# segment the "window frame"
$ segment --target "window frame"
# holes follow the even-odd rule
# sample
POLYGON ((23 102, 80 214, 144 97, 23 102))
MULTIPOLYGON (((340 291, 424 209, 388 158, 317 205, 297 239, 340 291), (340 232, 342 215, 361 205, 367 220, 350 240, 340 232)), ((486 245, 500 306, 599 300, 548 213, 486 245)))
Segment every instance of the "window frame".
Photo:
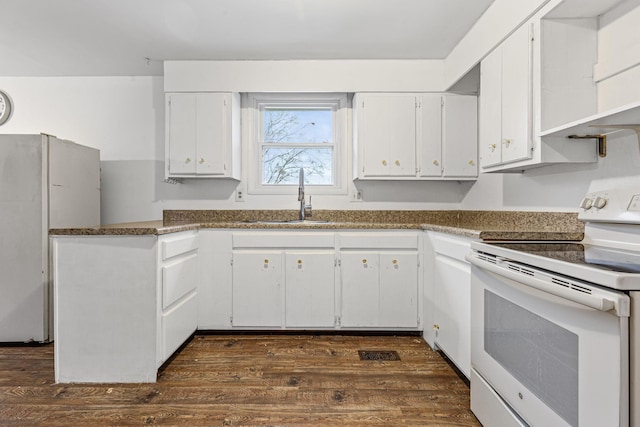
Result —
MULTIPOLYGON (((312 107, 331 108, 333 112, 333 156, 332 163, 333 185, 322 185, 306 184, 306 193, 311 195, 334 194, 347 194, 347 126, 348 113, 347 94, 337 93, 248 93, 247 98, 247 110, 248 124, 245 128, 249 136, 246 141, 250 151, 247 171, 248 189, 248 194, 297 194, 298 184, 262 184, 263 162, 263 143, 261 134, 263 129, 263 112, 265 108, 273 107, 280 108, 312 107)), ((301 145, 286 143, 275 144, 285 148, 301 145)), ((309 148, 314 148, 313 144, 309 144, 309 148)), ((317 148, 323 147, 319 143, 317 148)))

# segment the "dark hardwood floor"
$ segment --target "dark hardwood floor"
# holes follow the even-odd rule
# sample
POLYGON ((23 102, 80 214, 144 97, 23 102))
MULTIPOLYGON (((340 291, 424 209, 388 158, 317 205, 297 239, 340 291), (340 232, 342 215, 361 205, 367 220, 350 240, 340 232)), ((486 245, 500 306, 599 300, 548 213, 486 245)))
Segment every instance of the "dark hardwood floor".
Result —
POLYGON ((292 426, 480 426, 469 409, 469 389, 437 352, 433 352, 419 336, 266 335, 205 335, 197 335, 160 371, 157 384, 85 384, 63 385, 54 383, 53 345, 35 346, 0 346, 0 426, 184 425, 193 426, 287 425, 292 426), (357 350, 396 350, 401 361, 360 361, 357 350))

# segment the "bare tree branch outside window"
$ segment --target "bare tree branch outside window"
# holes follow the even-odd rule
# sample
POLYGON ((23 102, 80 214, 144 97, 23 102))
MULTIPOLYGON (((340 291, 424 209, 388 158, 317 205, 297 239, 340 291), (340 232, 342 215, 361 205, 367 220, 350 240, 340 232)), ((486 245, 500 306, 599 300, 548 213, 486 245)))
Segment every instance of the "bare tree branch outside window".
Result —
POLYGON ((314 129, 320 120, 327 121, 325 117, 331 113, 328 109, 312 110, 271 109, 265 111, 264 118, 263 149, 263 184, 297 184, 299 170, 302 166, 305 171, 305 183, 309 184, 332 185, 332 168, 333 146, 327 135, 326 129, 314 129), (318 120, 314 119, 314 114, 318 116, 318 120), (303 116, 305 120, 301 122, 303 116))

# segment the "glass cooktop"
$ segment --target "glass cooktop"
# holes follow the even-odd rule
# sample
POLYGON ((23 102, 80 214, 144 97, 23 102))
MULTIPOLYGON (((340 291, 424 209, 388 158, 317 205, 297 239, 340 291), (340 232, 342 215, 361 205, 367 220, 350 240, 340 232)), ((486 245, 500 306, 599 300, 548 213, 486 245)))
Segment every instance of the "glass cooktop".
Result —
POLYGON ((578 243, 492 243, 484 242, 487 244, 533 255, 609 271, 624 273, 640 273, 640 252, 591 245, 578 243))

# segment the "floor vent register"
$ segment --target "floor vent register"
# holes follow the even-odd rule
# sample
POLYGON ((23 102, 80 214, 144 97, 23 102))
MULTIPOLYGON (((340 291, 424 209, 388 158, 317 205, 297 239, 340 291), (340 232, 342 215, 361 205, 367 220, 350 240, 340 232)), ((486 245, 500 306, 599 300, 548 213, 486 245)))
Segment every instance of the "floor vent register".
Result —
POLYGON ((367 360, 388 361, 399 361, 400 357, 396 351, 388 351, 366 350, 358 350, 360 360, 367 360))

